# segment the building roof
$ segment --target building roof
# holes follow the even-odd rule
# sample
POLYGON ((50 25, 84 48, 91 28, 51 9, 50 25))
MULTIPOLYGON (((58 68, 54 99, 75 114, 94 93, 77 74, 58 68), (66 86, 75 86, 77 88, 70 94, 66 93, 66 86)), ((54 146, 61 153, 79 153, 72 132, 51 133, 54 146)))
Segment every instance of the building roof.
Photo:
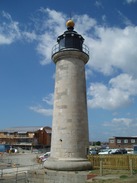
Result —
POLYGON ((0 130, 0 132, 5 132, 12 133, 16 132, 20 133, 35 132, 36 131, 44 128, 45 129, 47 133, 51 133, 51 128, 46 126, 47 127, 37 126, 23 126, 21 127, 15 127, 7 128, 0 130))
POLYGON ((137 138, 137 136, 112 136, 114 137, 110 137, 109 139, 120 138, 120 139, 123 138, 137 138))

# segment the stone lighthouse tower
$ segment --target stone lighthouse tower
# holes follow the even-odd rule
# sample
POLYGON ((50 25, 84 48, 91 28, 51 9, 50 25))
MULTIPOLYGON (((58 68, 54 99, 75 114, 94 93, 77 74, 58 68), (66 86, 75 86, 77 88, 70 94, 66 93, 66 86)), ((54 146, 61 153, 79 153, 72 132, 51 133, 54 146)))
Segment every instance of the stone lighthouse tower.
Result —
POLYGON ((69 170, 73 171, 80 170, 86 170, 91 169, 91 163, 87 159, 87 152, 89 139, 88 134, 88 128, 87 105, 86 92, 85 69, 85 65, 89 59, 89 52, 87 47, 83 44, 84 38, 74 30, 74 22, 70 19, 66 24, 67 30, 61 35, 57 39, 58 44, 53 47, 52 54, 52 58, 56 66, 56 75, 55 82, 54 101, 53 120, 52 129, 51 154, 50 158, 44 164, 45 168, 53 170, 61 170, 65 171, 69 170))

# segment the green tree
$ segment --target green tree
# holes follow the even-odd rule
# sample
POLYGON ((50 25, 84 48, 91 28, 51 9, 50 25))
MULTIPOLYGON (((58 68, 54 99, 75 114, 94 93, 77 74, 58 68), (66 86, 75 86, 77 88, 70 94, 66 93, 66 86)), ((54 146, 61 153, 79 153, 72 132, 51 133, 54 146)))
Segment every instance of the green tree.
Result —
POLYGON ((100 140, 99 142, 98 140, 96 143, 97 146, 100 146, 101 144, 100 140))

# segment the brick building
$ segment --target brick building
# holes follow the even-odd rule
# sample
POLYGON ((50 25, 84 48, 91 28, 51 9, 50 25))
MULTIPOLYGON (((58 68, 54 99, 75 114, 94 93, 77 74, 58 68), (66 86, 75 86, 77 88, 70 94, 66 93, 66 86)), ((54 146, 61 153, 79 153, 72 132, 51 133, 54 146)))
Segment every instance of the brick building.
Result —
POLYGON ((0 131, 0 144, 7 144, 16 147, 20 147, 24 148, 29 149, 33 147, 39 147, 37 148, 44 147, 50 147, 51 141, 51 131, 52 131, 50 127, 38 127, 40 126, 34 127, 34 126, 32 127, 19 127, 9 128, 1 130, 0 131))
POLYGON ((137 145, 137 136, 129 137, 120 137, 116 136, 118 137, 113 137, 109 138, 109 148, 133 148, 134 145, 137 145))
POLYGON ((51 144, 51 128, 49 127, 43 127, 39 129, 35 132, 34 137, 35 141, 36 139, 36 143, 43 146, 43 145, 46 146, 50 146, 51 144))

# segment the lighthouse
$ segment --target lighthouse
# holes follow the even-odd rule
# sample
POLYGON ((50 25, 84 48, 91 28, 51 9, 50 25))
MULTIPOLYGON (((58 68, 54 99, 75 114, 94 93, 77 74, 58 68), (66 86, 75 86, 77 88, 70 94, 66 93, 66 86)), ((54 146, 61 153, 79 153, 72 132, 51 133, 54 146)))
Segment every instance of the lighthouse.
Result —
POLYGON ((45 168, 52 170, 68 171, 72 171, 87 170, 91 169, 91 163, 87 159, 87 152, 89 144, 88 127, 87 103, 86 92, 85 68, 85 64, 89 61, 89 52, 88 48, 84 43, 84 38, 74 30, 74 21, 70 20, 66 22, 67 29, 62 35, 58 36, 57 40, 57 44, 53 47, 52 52, 52 59, 56 65, 55 87, 54 94, 53 120, 52 125, 51 155, 48 159, 44 164, 45 168))

